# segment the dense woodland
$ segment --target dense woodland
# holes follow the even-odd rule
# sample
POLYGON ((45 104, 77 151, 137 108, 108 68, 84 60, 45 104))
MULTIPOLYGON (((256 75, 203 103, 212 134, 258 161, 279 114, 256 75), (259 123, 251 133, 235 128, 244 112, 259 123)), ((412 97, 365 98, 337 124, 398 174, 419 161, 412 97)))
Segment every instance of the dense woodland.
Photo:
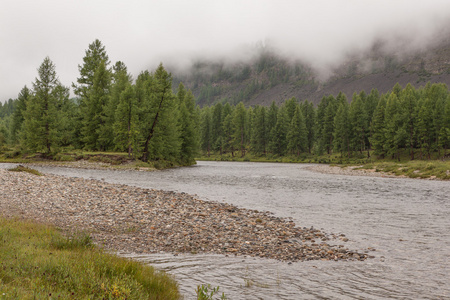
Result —
POLYGON ((389 94, 381 95, 374 88, 368 95, 364 91, 353 95, 350 102, 345 94, 323 97, 317 108, 307 101, 300 103, 294 98, 289 99, 278 107, 274 101, 270 107, 258 106, 246 108, 241 102, 235 106, 219 103, 211 107, 201 108, 200 126, 201 132, 201 148, 206 153, 217 152, 243 156, 248 152, 257 155, 274 155, 278 156, 293 155, 299 156, 305 153, 323 154, 340 153, 343 158, 366 153, 368 157, 373 154, 380 158, 386 157, 399 159, 402 153, 406 151, 411 158, 429 159, 436 153, 443 157, 450 145, 450 94, 446 84, 427 84, 424 88, 416 89, 410 84, 403 88, 397 83, 389 94))
POLYGON ((105 48, 97 39, 86 50, 83 64, 79 66, 80 77, 72 85, 76 98, 70 98, 69 88, 60 84, 54 63, 47 56, 38 70, 38 75, 30 88, 26 86, 20 91, 17 98, 0 105, 0 148, 17 147, 23 152, 40 153, 48 157, 69 149, 83 149, 95 151, 113 151, 128 152, 130 157, 147 161, 165 160, 182 164, 192 164, 199 151, 208 156, 212 153, 243 157, 247 155, 274 157, 337 153, 344 157, 360 156, 398 159, 406 152, 411 159, 426 159, 445 156, 450 145, 450 92, 445 84, 429 84, 418 89, 409 84, 404 88, 396 84, 389 93, 381 94, 374 88, 368 95, 363 91, 349 99, 342 93, 323 97, 317 108, 307 100, 300 102, 292 97, 280 105, 245 107, 242 101, 236 105, 220 102, 212 106, 197 107, 193 94, 180 83, 174 92, 172 75, 161 65, 153 72, 143 71, 134 81, 123 62, 117 62, 111 67, 105 48))
POLYGON ((69 88, 60 84, 54 63, 47 56, 38 70, 38 74, 30 89, 26 86, 21 90, 16 100, 10 100, 0 107, 0 144, 18 145, 25 152, 38 152, 50 157, 64 149, 82 149, 96 151, 125 151, 132 157, 147 161, 163 160, 185 165, 194 163, 198 148, 195 103, 193 95, 180 84, 177 93, 173 94, 171 74, 167 72, 161 64, 154 72, 142 71, 134 82, 124 63, 119 61, 111 67, 105 48, 100 41, 96 39, 86 51, 83 64, 79 66, 80 77, 72 84, 76 97, 70 100, 69 88))

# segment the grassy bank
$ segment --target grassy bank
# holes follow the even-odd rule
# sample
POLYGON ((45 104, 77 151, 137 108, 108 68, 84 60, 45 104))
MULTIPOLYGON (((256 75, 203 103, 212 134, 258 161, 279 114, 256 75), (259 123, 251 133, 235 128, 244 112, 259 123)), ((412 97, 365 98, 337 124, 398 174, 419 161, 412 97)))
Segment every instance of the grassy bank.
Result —
POLYGON ((321 163, 344 167, 353 166, 359 166, 354 169, 370 169, 379 172, 385 172, 393 175, 402 176, 406 176, 412 178, 436 178, 446 180, 450 180, 450 160, 443 161, 437 158, 437 156, 429 160, 410 160, 407 152, 401 157, 400 161, 391 159, 378 159, 373 156, 367 157, 367 153, 350 157, 346 157, 339 154, 324 155, 302 154, 298 156, 280 156, 266 155, 256 156, 248 153, 244 156, 227 154, 222 155, 213 153, 209 156, 204 155, 197 158, 200 161, 229 161, 252 162, 271 162, 294 163, 321 163))
POLYGON ((64 237, 54 228, 49 226, 26 221, 0 218, 0 299, 150 299, 179 299, 179 294, 176 282, 169 276, 163 273, 155 271, 152 267, 105 253, 91 244, 90 236, 83 234, 78 234, 69 238, 64 237))
POLYGON ((11 149, 3 148, 0 152, 0 163, 17 163, 50 164, 64 164, 69 165, 79 161, 95 164, 100 164, 105 167, 115 169, 129 169, 152 170, 164 169, 181 166, 190 165, 196 161, 185 163, 161 160, 155 161, 144 162, 138 159, 130 158, 127 153, 121 152, 94 152, 79 150, 66 151, 54 154, 48 157, 44 157, 41 153, 23 153, 16 149, 11 149))
POLYGON ((363 169, 371 169, 377 172, 383 172, 399 176, 406 176, 412 178, 436 178, 446 180, 450 180, 450 161, 443 161, 435 160, 423 161, 416 160, 412 161, 399 162, 391 161, 381 161, 365 164, 358 168, 363 169))

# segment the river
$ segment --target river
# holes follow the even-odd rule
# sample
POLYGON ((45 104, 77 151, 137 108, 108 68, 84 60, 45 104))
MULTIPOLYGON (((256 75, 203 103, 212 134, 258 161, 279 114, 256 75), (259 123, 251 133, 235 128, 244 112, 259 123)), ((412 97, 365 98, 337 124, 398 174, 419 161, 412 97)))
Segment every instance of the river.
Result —
POLYGON ((226 257, 219 255, 175 255, 164 253, 152 255, 121 254, 146 262, 175 276, 186 299, 195 298, 195 286, 205 283, 217 286, 231 299, 450 299, 450 183, 444 181, 335 175, 312 172, 307 169, 308 165, 301 164, 220 162, 199 162, 196 166, 152 172, 92 170, 46 167, 37 167, 40 171, 62 175, 98 179, 108 182, 197 194, 200 199, 231 203, 240 207, 272 212, 277 216, 293 219, 297 226, 318 228, 328 233, 345 234, 349 241, 345 244, 348 248, 367 252, 376 257, 365 261, 312 261, 291 263, 250 257, 226 257))

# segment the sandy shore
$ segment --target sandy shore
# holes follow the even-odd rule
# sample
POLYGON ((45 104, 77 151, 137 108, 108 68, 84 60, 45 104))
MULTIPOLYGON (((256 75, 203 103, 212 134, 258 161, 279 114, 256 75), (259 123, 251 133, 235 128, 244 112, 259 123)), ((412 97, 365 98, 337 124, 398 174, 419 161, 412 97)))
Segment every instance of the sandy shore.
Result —
POLYGON ((184 193, 139 188, 107 183, 102 181, 71 178, 53 175, 38 176, 27 173, 12 172, 0 169, 0 210, 2 215, 8 217, 18 216, 24 218, 52 224, 66 231, 86 230, 91 233, 95 243, 109 250, 133 253, 154 253, 162 251, 172 253, 212 253, 230 255, 248 255, 290 261, 317 260, 363 260, 369 257, 367 253, 359 253, 346 249, 343 245, 347 239, 344 235, 335 236, 313 228, 298 228, 292 221, 275 217, 271 213, 238 208, 229 204, 205 201, 184 193))

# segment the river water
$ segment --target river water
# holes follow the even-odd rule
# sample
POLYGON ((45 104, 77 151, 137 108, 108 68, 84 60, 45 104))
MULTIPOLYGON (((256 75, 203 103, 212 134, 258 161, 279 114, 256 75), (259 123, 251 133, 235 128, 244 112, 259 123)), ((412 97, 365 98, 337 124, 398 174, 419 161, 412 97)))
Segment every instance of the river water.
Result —
POLYGON ((199 162, 196 166, 152 172, 89 170, 43 167, 36 168, 42 171, 55 174, 104 180, 108 182, 197 194, 200 199, 231 203, 240 207, 272 212, 277 216, 293 219, 297 226, 318 228, 328 233, 345 234, 349 240, 345 245, 350 249, 364 251, 374 247, 377 251, 369 251, 375 258, 364 261, 313 261, 290 263, 250 257, 227 257, 219 255, 175 255, 163 253, 152 255, 121 254, 146 262, 175 276, 186 299, 194 299, 196 285, 207 283, 218 287, 231 299, 450 299, 450 182, 441 181, 336 175, 316 173, 306 169, 310 165, 298 164, 219 162, 199 162))

